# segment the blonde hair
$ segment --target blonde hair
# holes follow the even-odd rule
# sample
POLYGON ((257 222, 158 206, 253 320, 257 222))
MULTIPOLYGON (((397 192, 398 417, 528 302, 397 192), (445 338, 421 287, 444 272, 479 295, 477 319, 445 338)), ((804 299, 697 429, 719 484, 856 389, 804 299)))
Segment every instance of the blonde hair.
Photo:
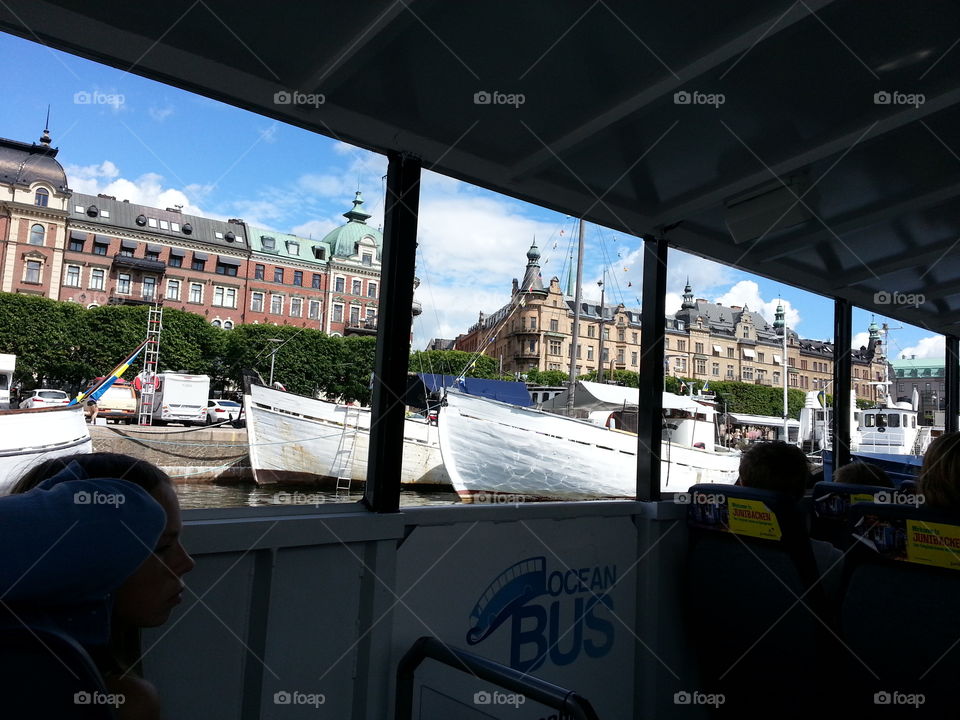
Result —
POLYGON ((942 435, 932 442, 925 453, 923 463, 918 482, 918 490, 924 497, 926 505, 938 508, 960 510, 960 433, 954 432, 942 435))

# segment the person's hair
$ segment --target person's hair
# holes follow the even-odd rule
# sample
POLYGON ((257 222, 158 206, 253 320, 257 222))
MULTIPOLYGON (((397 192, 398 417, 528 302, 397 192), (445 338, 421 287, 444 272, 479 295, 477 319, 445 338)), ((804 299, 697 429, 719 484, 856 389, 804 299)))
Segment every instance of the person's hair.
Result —
POLYGON ((930 444, 924 456, 923 463, 918 480, 918 490, 924 497, 925 504, 933 507, 960 510, 960 432, 944 433, 930 444))
POLYGON ((806 456, 798 447, 782 442, 769 442, 754 445, 742 455, 739 467, 739 481, 741 486, 782 492, 798 499, 803 496, 810 477, 809 465, 806 456))
POLYGON ((170 483, 169 476, 150 462, 120 453, 96 452, 55 457, 44 461, 27 470, 16 482, 9 493, 14 494, 24 493, 69 467, 74 461, 90 478, 117 478, 129 481, 141 487, 149 493, 162 483, 170 483))
POLYGON ((853 462, 839 468, 833 475, 833 481, 837 483, 879 486, 887 488, 894 488, 895 484, 881 467, 870 463, 862 462, 853 462))

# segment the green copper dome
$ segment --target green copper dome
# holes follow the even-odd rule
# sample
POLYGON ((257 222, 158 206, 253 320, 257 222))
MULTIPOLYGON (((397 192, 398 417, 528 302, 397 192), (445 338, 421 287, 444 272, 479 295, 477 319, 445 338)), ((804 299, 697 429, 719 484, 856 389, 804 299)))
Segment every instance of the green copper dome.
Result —
POLYGON ((347 223, 333 230, 324 237, 322 241, 330 247, 332 256, 337 257, 349 257, 358 254, 357 246, 364 237, 370 237, 376 244, 376 253, 378 262, 382 251, 383 239, 382 233, 377 229, 366 224, 366 220, 371 216, 360 209, 363 203, 361 192, 357 191, 353 204, 353 208, 342 215, 349 221, 347 223))

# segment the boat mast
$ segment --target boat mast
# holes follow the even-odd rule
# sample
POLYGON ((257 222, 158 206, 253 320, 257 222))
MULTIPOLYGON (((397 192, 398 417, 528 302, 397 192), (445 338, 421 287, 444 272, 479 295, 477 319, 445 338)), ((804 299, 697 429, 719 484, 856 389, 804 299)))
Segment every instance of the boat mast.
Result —
POLYGON ((602 277, 598 284, 601 290, 601 298, 599 312, 599 329, 598 368, 596 381, 599 383, 603 382, 604 358, 603 360, 604 348, 604 318, 605 268, 602 277))
POLYGON ((566 411, 567 416, 572 416, 574 404, 577 373, 576 359, 579 342, 582 290, 582 271, 584 251, 584 223, 581 217, 579 224, 579 231, 578 254, 574 300, 574 314, 570 354, 569 385, 567 394, 566 411))

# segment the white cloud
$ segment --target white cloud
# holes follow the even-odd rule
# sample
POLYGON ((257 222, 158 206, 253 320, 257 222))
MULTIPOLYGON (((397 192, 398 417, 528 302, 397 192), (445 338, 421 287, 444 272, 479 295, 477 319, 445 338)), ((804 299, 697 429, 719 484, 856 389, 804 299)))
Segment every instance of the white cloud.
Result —
POLYGON ((861 347, 866 347, 869 342, 869 332, 865 331, 857 333, 852 337, 851 344, 851 349, 857 350, 861 347))
POLYGON ((320 240, 336 227, 343 223, 327 219, 321 219, 319 220, 311 220, 292 228, 290 232, 301 237, 309 238, 320 240))
POLYGON ((192 199, 204 195, 210 190, 207 186, 191 185, 183 190, 164 186, 164 177, 157 173, 146 173, 133 180, 122 177, 120 170, 112 161, 105 161, 99 165, 81 166, 69 166, 65 168, 72 190, 92 195, 101 193, 142 205, 163 208, 181 205, 186 214, 213 216, 203 211, 192 199))
POLYGON ((264 129, 258 131, 261 141, 270 144, 275 143, 277 139, 276 137, 280 126, 278 122, 264 129))
POLYGON ((945 338, 941 335, 935 335, 922 338, 918 341, 916 345, 903 349, 895 356, 898 358, 903 357, 910 358, 915 355, 917 359, 938 359, 942 360, 945 356, 945 338))
POLYGON ((782 302, 785 310, 786 322, 789 328, 795 329, 802 321, 799 311, 791 305, 789 301, 776 298, 765 300, 760 295, 759 285, 753 280, 742 280, 736 283, 720 296, 715 297, 713 301, 729 306, 733 305, 746 306, 752 311, 758 312, 772 324, 775 319, 776 306, 782 302))

